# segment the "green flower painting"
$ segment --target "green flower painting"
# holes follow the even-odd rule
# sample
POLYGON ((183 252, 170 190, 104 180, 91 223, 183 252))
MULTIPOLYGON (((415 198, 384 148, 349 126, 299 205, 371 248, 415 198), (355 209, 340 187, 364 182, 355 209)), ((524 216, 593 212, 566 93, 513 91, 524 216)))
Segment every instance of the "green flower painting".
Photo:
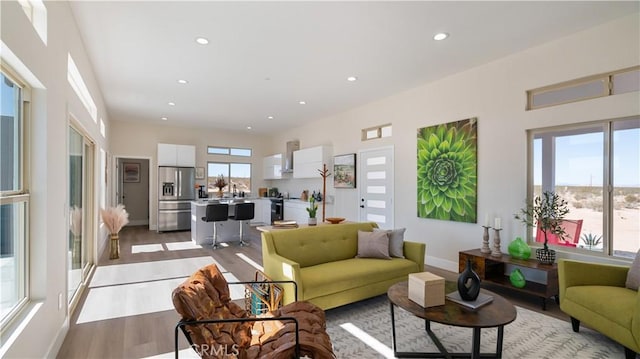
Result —
POLYGON ((419 129, 417 135, 417 199, 418 217, 444 220, 477 223, 477 118, 468 119, 419 129))

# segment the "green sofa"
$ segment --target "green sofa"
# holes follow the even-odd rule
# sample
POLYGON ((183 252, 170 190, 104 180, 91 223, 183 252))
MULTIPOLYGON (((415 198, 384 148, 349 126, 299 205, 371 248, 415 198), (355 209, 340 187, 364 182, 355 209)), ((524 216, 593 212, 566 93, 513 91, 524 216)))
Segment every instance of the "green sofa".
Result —
POLYGON ((635 358, 640 349, 640 296, 638 292, 624 287, 629 267, 565 260, 561 259, 558 263, 560 309, 570 316, 574 332, 578 332, 580 323, 581 322, 624 346, 626 358, 635 358))
MULTIPOLYGON (((306 300, 324 309, 329 309, 385 293, 392 284, 407 280, 409 273, 422 272, 424 268, 425 244, 404 241, 404 253, 405 259, 399 258, 386 259, 356 258, 358 241, 358 230, 371 231, 378 226, 374 223, 344 223, 346 224, 326 225, 294 229, 275 230, 262 233, 262 248, 264 272, 274 280, 294 280, 298 286, 298 300, 306 300)), ((286 304, 294 301, 294 289, 286 286, 283 300, 286 304)))

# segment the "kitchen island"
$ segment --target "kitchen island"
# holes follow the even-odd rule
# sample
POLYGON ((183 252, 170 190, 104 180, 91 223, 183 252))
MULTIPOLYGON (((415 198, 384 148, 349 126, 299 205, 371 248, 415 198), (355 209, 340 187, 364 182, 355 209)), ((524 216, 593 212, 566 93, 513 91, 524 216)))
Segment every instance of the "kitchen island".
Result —
MULTIPOLYGON (((202 199, 191 202, 191 239, 195 244, 204 245, 212 245, 213 241, 212 239, 214 226, 214 222, 206 222, 201 219, 206 216, 206 208, 208 204, 219 203, 224 203, 229 204, 229 215, 233 215, 234 211, 234 207, 236 203, 249 202, 255 203, 255 219, 250 223, 263 223, 263 214, 265 205, 269 205, 268 201, 261 198, 224 198, 220 199, 202 199)), ((239 241, 240 221, 230 220, 217 223, 218 243, 239 241)))

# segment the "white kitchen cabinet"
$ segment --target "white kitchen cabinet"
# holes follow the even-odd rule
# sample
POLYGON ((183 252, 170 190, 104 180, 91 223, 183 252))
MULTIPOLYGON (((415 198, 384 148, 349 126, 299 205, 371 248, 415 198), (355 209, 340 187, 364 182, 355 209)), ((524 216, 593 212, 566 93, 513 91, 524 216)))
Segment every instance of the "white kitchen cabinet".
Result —
POLYGON ((321 173, 317 170, 322 170, 324 164, 326 164, 328 169, 331 169, 332 165, 332 147, 328 146, 318 146, 295 151, 293 153, 293 178, 319 178, 321 173))
POLYGON ((158 149, 157 160, 159 166, 176 166, 177 160, 177 151, 175 145, 171 144, 166 144, 158 143, 158 149))
POLYGON ((278 179, 282 178, 283 156, 282 154, 277 154, 268 156, 263 159, 263 179, 278 179))
POLYGON ((159 143, 158 146, 157 156, 158 166, 170 166, 191 167, 195 167, 196 163, 196 148, 192 145, 185 145, 167 144, 159 143))
MULTIPOLYGON (((295 220, 299 224, 308 224, 309 215, 306 209, 309 207, 309 202, 302 201, 296 200, 284 200, 284 220, 295 220)), ((318 209, 316 213, 316 218, 318 223, 322 223, 322 209, 323 207, 321 203, 316 202, 318 209)), ((326 217, 331 217, 333 213, 333 206, 327 203, 326 217)))
POLYGON ((271 201, 268 199, 256 199, 252 201, 255 203, 254 214, 254 219, 250 222, 253 224, 270 224, 271 213, 270 210, 271 201))
POLYGON ((293 220, 300 224, 304 224, 308 223, 308 218, 309 218, 307 210, 308 204, 300 201, 294 201, 284 200, 284 220, 293 220))
POLYGON ((185 167, 196 167, 196 150, 195 146, 191 145, 176 145, 177 161, 175 165, 185 167))

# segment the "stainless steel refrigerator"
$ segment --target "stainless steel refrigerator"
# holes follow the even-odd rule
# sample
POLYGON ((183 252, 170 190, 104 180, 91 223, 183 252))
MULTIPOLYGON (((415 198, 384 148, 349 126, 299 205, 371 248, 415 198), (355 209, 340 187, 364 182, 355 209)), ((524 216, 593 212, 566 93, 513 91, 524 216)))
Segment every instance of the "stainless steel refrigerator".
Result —
POLYGON ((191 225, 191 201, 195 200, 195 168, 189 167, 171 167, 159 166, 158 171, 158 231, 189 230, 191 225))

